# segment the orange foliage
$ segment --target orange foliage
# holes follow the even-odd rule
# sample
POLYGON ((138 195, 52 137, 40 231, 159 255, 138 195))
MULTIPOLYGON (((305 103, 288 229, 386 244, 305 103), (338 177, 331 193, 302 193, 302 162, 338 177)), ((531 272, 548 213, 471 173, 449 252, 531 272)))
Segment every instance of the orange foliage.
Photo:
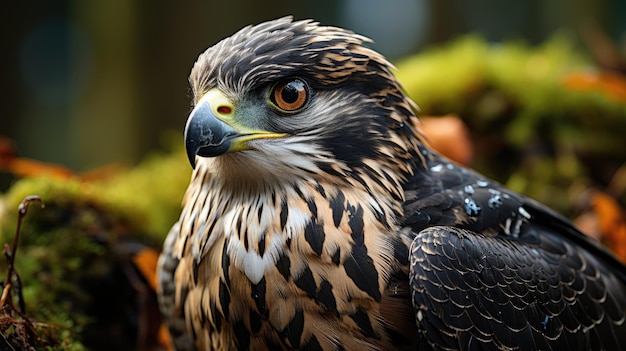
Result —
POLYGON ((592 208, 598 219, 599 228, 602 235, 602 239, 617 255, 622 261, 626 262, 626 214, 614 198, 607 194, 596 190, 592 195, 591 203, 592 208))
POLYGON ((447 115, 445 116, 435 117, 427 116, 419 117, 422 123, 418 126, 426 136, 426 140, 428 145, 443 155, 460 164, 467 165, 471 163, 473 156, 473 144, 471 140, 469 130, 462 120, 457 115, 447 115))
POLYGON ((156 291, 157 286, 157 282, 156 271, 157 263, 160 252, 154 249, 149 248, 145 248, 133 255, 132 260, 135 266, 146 280, 151 288, 156 291))
POLYGON ((124 168, 118 164, 107 165, 89 171, 85 173, 79 174, 67 168, 57 164, 47 163, 17 156, 17 152, 13 142, 8 138, 0 136, 0 172, 4 171, 12 174, 18 177, 45 177, 62 180, 77 178, 85 182, 107 179, 119 173, 124 168))
MULTIPOLYGON (((133 264, 148 283, 150 287, 155 292, 157 288, 157 263, 160 252, 151 248, 145 248, 133 255, 132 260, 133 264)), ((155 350, 160 350, 173 351, 169 333, 164 323, 160 323, 157 333, 157 344, 155 350)))
POLYGON ((626 77, 617 73, 588 71, 581 72, 573 72, 566 75, 563 82, 567 89, 579 91, 597 91, 602 93, 609 98, 619 103, 626 103, 626 77))
POLYGON ((14 143, 9 139, 4 137, 0 137, 0 171, 5 171, 21 177, 38 176, 46 176, 61 179, 68 179, 74 177, 75 173, 68 169, 58 165, 45 163, 24 158, 18 158, 14 143))

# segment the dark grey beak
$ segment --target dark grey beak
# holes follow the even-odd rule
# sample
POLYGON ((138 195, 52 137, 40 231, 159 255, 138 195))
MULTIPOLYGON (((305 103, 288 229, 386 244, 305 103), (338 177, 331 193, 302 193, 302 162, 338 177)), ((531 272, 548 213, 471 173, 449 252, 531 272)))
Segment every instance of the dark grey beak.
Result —
POLYGON ((237 131, 216 117, 213 113, 210 105, 207 101, 201 100, 191 113, 186 124, 184 136, 187 154, 190 163, 195 170, 196 156, 207 157, 215 157, 223 154, 229 151, 232 137, 238 135, 237 131))

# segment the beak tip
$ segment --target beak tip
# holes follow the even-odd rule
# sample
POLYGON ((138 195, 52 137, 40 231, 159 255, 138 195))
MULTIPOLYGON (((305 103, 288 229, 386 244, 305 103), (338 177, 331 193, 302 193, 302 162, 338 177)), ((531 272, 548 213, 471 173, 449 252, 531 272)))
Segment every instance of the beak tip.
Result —
POLYGON ((189 148, 189 145, 187 145, 187 154, 189 162, 193 170, 194 169, 195 171, 196 165, 196 157, 197 153, 195 149, 196 148, 189 148))

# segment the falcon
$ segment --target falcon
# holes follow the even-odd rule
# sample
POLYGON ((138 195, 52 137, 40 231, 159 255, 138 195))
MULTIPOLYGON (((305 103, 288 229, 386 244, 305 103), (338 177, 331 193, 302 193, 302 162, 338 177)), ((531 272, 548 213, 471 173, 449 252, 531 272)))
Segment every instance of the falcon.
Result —
POLYGON ((419 130, 415 106, 393 74, 393 67, 382 55, 367 47, 368 39, 343 29, 287 17, 244 28, 201 53, 189 77, 194 104, 185 128, 186 150, 194 171, 183 201, 182 214, 167 236, 159 263, 159 301, 177 350, 626 350, 626 268, 604 248, 581 233, 573 224, 546 207, 450 161, 428 148, 419 130))

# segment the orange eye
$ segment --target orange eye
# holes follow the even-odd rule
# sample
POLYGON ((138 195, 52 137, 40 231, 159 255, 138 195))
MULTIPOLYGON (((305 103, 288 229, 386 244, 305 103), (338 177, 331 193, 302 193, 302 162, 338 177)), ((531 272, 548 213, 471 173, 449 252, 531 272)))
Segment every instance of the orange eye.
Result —
POLYGON ((282 81, 275 85, 270 97, 271 101, 280 109, 286 112, 293 112, 298 110, 304 106, 308 99, 308 91, 305 82, 299 79, 290 79, 282 81))

